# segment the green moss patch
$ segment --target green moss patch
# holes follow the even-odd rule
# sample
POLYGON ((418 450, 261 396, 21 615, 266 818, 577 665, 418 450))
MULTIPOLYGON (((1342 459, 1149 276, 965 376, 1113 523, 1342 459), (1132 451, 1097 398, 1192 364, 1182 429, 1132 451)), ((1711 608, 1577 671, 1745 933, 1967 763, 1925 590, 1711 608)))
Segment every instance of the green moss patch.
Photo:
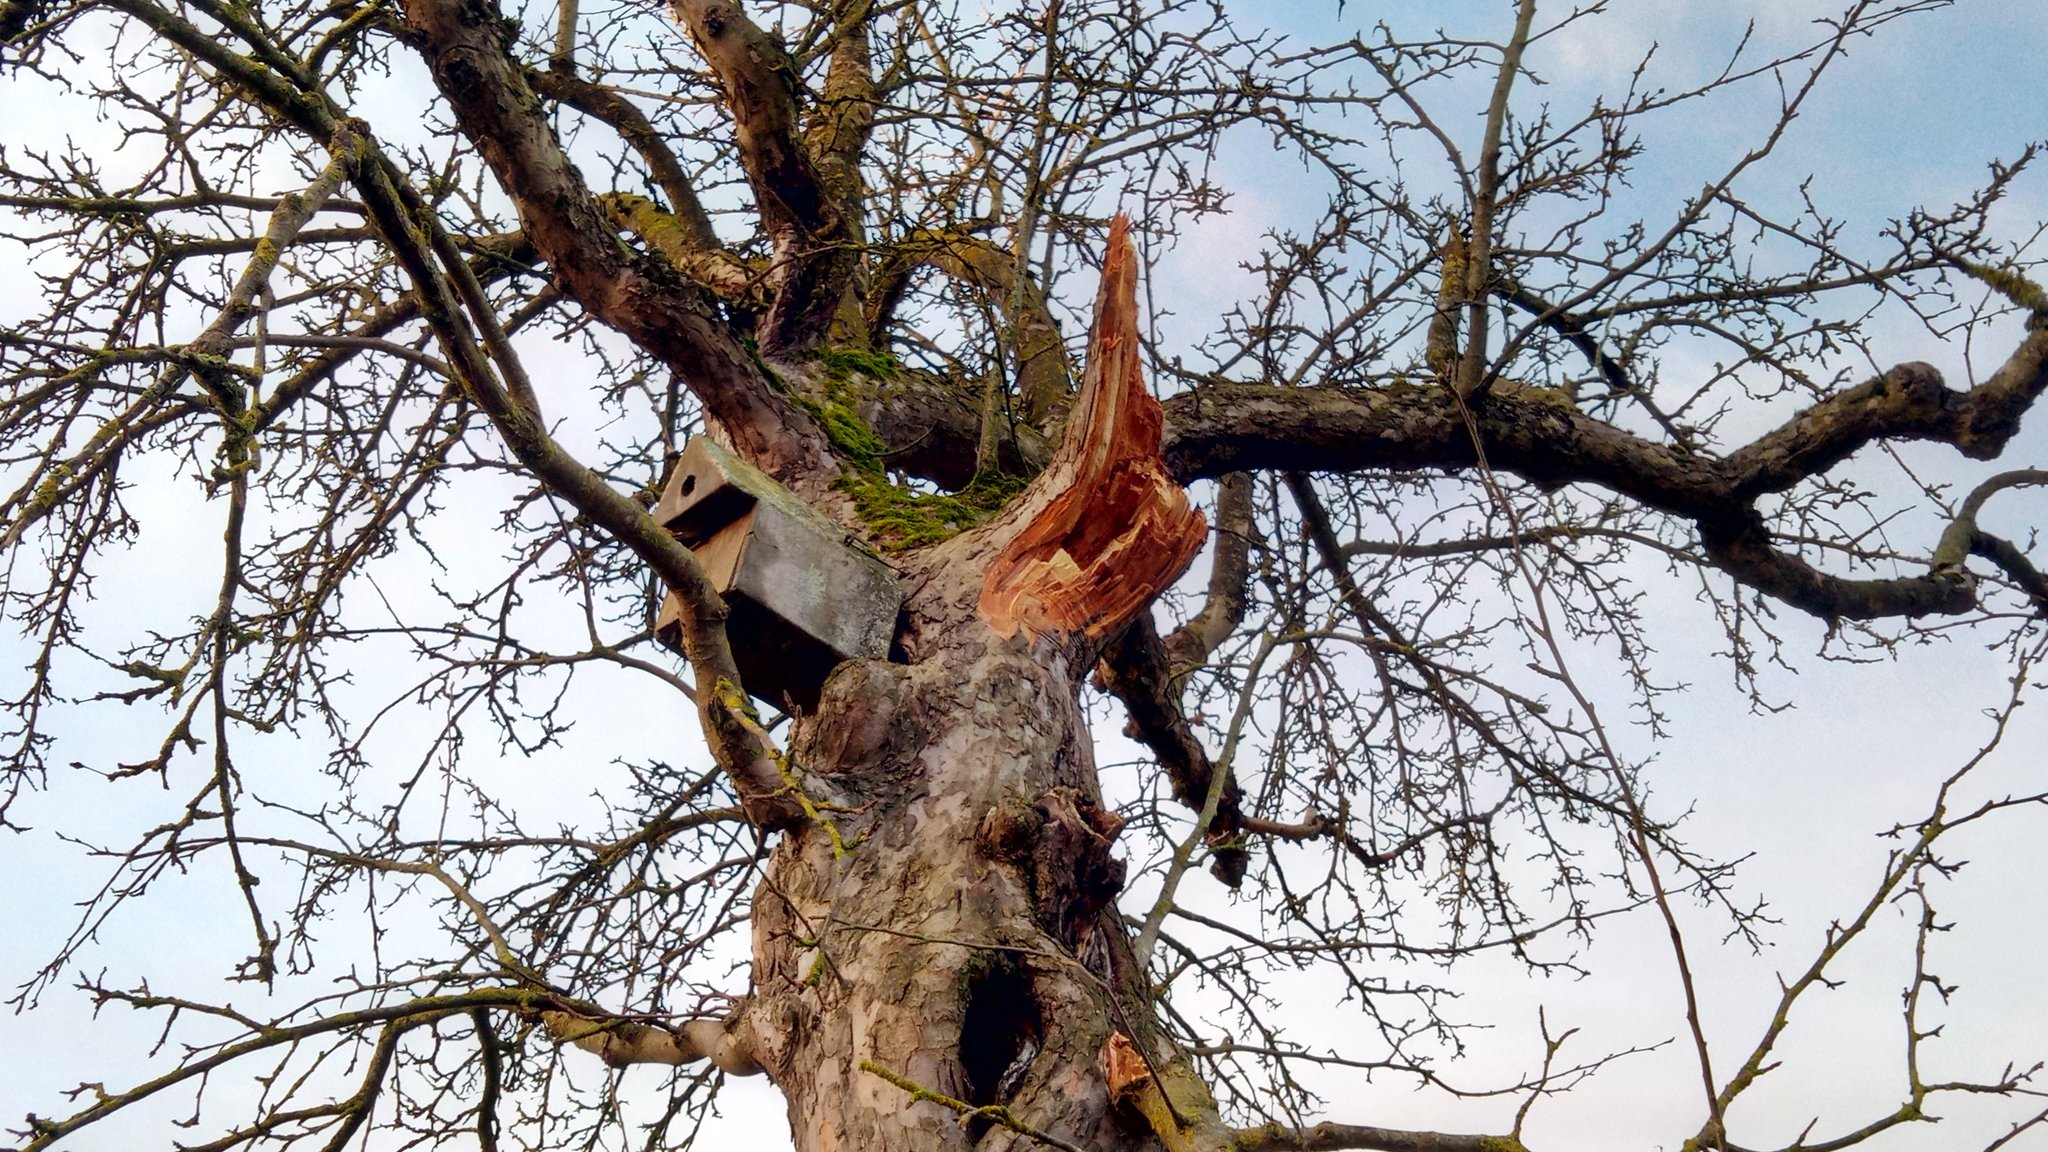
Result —
POLYGON ((828 375, 841 378, 856 374, 878 379, 886 378, 902 371, 902 364, 889 353, 863 349, 835 349, 822 352, 819 358, 828 375))
POLYGON ((886 551, 902 551, 938 543, 968 528, 996 512, 1027 485, 1025 479, 1000 473, 981 473, 966 487, 955 493, 923 493, 891 482, 884 473, 862 471, 845 474, 838 485, 853 497, 857 512, 886 551))
POLYGON ((881 472, 887 446, 854 410, 836 400, 816 401, 799 396, 794 398, 796 404, 816 419, 839 454, 859 470, 881 472))
MULTIPOLYGON (((887 446, 852 409, 835 400, 816 401, 799 397, 796 402, 817 420, 847 465, 836 486, 852 497, 857 512, 881 548, 894 553, 938 543, 974 525, 1000 509, 1027 486, 1028 479, 995 471, 980 473, 963 489, 950 493, 921 492, 890 480, 884 462, 887 446)), ((873 357, 874 353, 841 352, 827 354, 845 357, 873 357)))

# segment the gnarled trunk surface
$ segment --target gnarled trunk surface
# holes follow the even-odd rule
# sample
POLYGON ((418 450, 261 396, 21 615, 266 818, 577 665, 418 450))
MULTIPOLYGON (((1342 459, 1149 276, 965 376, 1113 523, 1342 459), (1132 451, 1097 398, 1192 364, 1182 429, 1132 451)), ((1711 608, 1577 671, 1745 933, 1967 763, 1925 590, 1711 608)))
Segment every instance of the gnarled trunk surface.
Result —
POLYGON ((1182 570, 1203 537, 1203 522, 1159 464, 1160 410, 1144 387, 1136 356, 1135 258, 1120 217, 1112 231, 1085 382, 1056 459, 999 521, 931 549, 910 563, 901 645, 909 663, 846 662, 829 677, 815 712, 798 720, 788 752, 801 777, 835 794, 806 797, 819 816, 788 833, 776 849, 753 903, 755 993, 742 1023, 756 1058, 786 1094, 798 1149, 807 1152, 998 1148, 1050 1138, 1094 1150, 1203 1146, 1189 1137, 1221 1132, 1205 1091, 1184 1085, 1168 1109, 1157 1083, 1179 1084, 1181 1063, 1155 1029, 1147 988, 1114 907, 1125 873, 1114 843, 1122 821, 1104 807, 1078 692, 1100 646, 1182 570))
POLYGON ((990 1126, 941 1103, 921 1100, 881 1072, 973 1105, 1005 1104, 1020 1121, 1094 1150, 1151 1146, 1114 1121, 1098 1058, 1117 1020, 1111 988, 1135 980, 1112 905, 1123 869, 1110 853, 1117 820, 1102 809, 1077 695, 1079 668, 1047 642, 1033 650, 969 622, 912 667, 868 662, 843 665, 829 683, 817 714, 800 724, 791 753, 809 772, 840 781, 857 808, 787 837, 776 850, 754 901, 755 997, 750 1019, 758 1056, 787 1096, 798 1149, 805 1151, 1006 1147, 1007 1132, 974 1143, 990 1126))

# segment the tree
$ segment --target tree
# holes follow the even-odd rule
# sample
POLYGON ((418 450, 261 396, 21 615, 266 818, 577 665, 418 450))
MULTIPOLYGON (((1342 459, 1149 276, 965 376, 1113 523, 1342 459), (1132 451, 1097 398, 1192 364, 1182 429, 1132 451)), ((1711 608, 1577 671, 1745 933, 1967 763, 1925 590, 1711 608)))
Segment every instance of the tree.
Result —
POLYGON ((1307 43, 1221 7, 1072 0, 1021 8, 835 0, 769 9, 722 0, 505 10, 491 0, 0 0, 1 69, 51 107, 97 109, 106 138, 0 152, 0 203, 37 289, 0 343, 7 613, 28 640, 0 823, 25 829, 66 755, 52 728, 81 708, 163 716, 147 755, 75 766, 175 800, 131 844, 93 849, 113 871, 17 1007, 74 978, 95 1004, 161 1015, 168 1038, 147 1077, 33 1105, 21 1147, 83 1146, 130 1109, 193 1097, 197 1147, 682 1145, 725 1076, 764 1074, 785 1094, 799 1149, 1517 1149, 1529 1107, 1608 1062, 1551 1043, 1510 1129, 1461 1136, 1305 1121, 1307 1063, 1260 998, 1270 968, 1322 964, 1373 1031, 1369 1066, 1442 1083, 1428 1046, 1456 1031, 1429 981, 1390 974, 1389 961, 1510 950, 1536 965, 1623 908, 1667 923, 1703 1087, 1687 1148, 1738 1148, 1741 1098, 1770 1068, 1791 1012, 1884 908, 1920 910, 1900 1106, 1793 1146, 1842 1148, 1930 1118, 1965 1093, 2011 1100, 2014 1134, 2037 1128, 2025 1064, 1950 1083, 1921 1073, 1943 836, 2042 798, 1959 806, 1960 770, 1745 1048, 1708 1044, 1677 904, 1700 900, 1740 939, 1761 929, 1725 862, 1689 848, 1600 714, 1583 662, 1654 732, 1667 686, 1652 670, 1645 559, 1696 575, 1738 684, 1762 708, 1792 612, 1824 623, 1827 655, 1855 659, 1964 626, 2012 663, 2015 708, 2041 650, 2048 577, 1979 515, 1998 494, 2048 479, 2031 469, 1871 477, 1872 457, 1920 441, 1954 461, 1998 461, 2048 380, 2048 299, 2030 278, 2032 223, 1998 215, 2035 153, 2026 146, 1962 202, 1870 227, 1750 187, 1849 48, 1943 2, 1856 0, 1785 44, 1737 33, 1705 80, 1662 83, 1648 54, 1621 89, 1580 105, 1543 98, 1544 52, 1611 16, 1524 0, 1477 31, 1414 36, 1397 22, 1307 43), (743 633, 703 560, 649 513, 691 435, 721 443, 888 566, 905 598, 888 657, 840 662, 814 698, 749 699, 743 633), (1307 221, 1268 233, 1251 298, 1194 342, 1160 345, 1136 301, 1149 256, 1227 206, 1224 149, 1269 140, 1323 200, 1307 221), (93 936, 187 871, 233 887, 262 1010, 94 973, 93 936), (493 766, 558 747, 574 725, 671 726, 671 718, 574 703, 591 677, 648 681, 695 713, 710 761, 592 766, 603 811, 571 818, 505 796, 493 766), (92 606, 92 590, 155 525, 135 502, 170 500, 222 533, 207 604, 92 606), (1778 96, 1700 189, 1645 208, 1642 131, 1676 107, 1778 96), (1134 785, 1108 796, 1084 702, 1093 680, 1148 752, 1134 785), (1955 365, 1874 362, 1900 322, 1997 360, 1967 384, 1955 365), (678 1065, 664 1100, 620 1102, 597 1060, 678 1065), (317 770, 264 772, 282 748, 318 749, 317 770), (685 671, 658 645, 664 600, 685 671))

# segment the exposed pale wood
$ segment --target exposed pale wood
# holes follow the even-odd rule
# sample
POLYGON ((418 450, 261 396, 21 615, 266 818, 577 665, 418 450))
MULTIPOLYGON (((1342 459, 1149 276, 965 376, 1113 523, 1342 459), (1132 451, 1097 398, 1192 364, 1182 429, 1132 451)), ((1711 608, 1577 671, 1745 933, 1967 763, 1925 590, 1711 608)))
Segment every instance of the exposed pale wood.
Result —
POLYGON ((1139 359, 1136 293, 1137 263, 1125 216, 1119 215, 1112 224, 1089 344, 1087 369, 1060 448, 1021 506, 1036 511, 988 565, 979 602, 981 615, 999 635, 1082 632, 1094 641, 1113 635, 1185 569, 1207 535, 1205 521, 1164 467, 1160 454, 1163 417, 1159 405, 1147 391, 1139 359))

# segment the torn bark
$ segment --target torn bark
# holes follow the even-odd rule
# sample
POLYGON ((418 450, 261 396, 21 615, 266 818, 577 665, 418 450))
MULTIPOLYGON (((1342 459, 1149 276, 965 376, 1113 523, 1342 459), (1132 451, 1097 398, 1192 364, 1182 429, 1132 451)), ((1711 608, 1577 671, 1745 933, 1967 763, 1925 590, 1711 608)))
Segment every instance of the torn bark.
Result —
POLYGON ((1146 1057, 1136 1043, 1119 1031, 1112 1031, 1101 1051, 1100 1067, 1111 1098, 1118 1108, 1141 1118, 1167 1152, 1237 1152, 1235 1134, 1222 1124, 1211 1096, 1185 1064, 1177 1061, 1161 1066, 1146 1057))
POLYGON ((1111 227, 1084 380, 1057 455, 1020 504, 1031 517, 989 565, 979 599, 980 614, 1000 636, 1080 631, 1095 641, 1113 635, 1185 569, 1206 536, 1206 524, 1160 460, 1162 409, 1147 391, 1139 360, 1136 295, 1136 256, 1125 217, 1118 215, 1111 227))

